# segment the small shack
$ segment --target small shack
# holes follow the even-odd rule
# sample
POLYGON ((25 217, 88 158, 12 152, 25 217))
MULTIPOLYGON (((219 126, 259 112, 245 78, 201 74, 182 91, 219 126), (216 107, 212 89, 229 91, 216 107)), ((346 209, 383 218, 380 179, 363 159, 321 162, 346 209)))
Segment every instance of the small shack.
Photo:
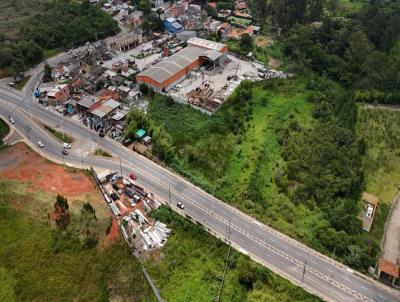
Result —
POLYGON ((361 211, 360 216, 361 221, 362 219, 362 229, 367 232, 370 232, 374 219, 377 208, 379 202, 379 198, 367 192, 363 192, 362 197, 363 202, 364 201, 365 205, 361 211))

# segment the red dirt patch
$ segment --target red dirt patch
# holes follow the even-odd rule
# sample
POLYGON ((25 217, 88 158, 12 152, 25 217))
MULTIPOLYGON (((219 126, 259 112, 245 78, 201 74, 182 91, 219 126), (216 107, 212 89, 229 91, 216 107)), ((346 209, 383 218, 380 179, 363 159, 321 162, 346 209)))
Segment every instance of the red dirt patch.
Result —
POLYGON ((19 180, 25 182, 30 182, 33 189, 38 189, 44 192, 57 193, 67 197, 73 197, 80 196, 87 193, 98 193, 94 183, 82 171, 72 171, 60 165, 52 163, 47 161, 31 150, 24 144, 20 143, 15 145, 0 153, 0 178, 13 179, 19 180))
POLYGON ((118 222, 116 218, 114 217, 113 216, 112 223, 109 233, 107 237, 107 240, 110 242, 114 242, 118 240, 119 236, 119 231, 118 222))

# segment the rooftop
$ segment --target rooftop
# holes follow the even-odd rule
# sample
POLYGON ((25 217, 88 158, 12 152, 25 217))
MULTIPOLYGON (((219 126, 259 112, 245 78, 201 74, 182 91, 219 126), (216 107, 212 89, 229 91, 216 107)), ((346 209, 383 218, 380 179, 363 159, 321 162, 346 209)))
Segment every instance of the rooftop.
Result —
POLYGON ((144 71, 138 74, 138 76, 146 76, 151 78, 155 80, 156 82, 161 83, 163 82, 181 70, 185 68, 197 60, 201 56, 205 53, 202 49, 195 47, 189 47, 191 46, 185 48, 171 56, 166 58, 158 63, 150 67, 144 71))
POLYGON ((398 266, 394 263, 392 263, 382 258, 380 260, 380 270, 390 275, 391 276, 398 278, 399 276, 399 266, 398 266))
POLYGON ((363 192, 362 197, 363 200, 371 204, 376 206, 378 204, 379 200, 379 198, 367 192, 363 192))
POLYGON ((196 37, 192 37, 186 42, 190 45, 196 46, 204 48, 211 49, 219 51, 222 51, 223 49, 226 45, 221 43, 203 39, 201 38, 196 37))

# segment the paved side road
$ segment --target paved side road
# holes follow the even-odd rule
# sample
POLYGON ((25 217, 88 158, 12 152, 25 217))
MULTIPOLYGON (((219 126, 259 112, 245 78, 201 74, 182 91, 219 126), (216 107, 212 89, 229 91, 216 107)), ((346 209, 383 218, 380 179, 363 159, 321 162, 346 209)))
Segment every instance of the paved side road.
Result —
POLYGON ((64 129, 76 137, 96 143, 97 139, 96 134, 91 130, 78 123, 54 113, 31 101, 23 102, 20 95, 7 92, 0 90, 0 115, 7 117, 13 107, 19 104, 21 109, 16 109, 14 113, 15 126, 18 131, 34 149, 47 158, 66 165, 86 168, 90 166, 100 169, 119 171, 120 167, 120 157, 123 175, 128 175, 131 171, 135 171, 141 184, 157 195, 161 201, 168 202, 170 190, 172 208, 182 215, 187 216, 201 224, 213 235, 225 241, 229 240, 234 248, 247 255, 298 285, 328 301, 380 301, 389 302, 400 301, 399 293, 381 284, 364 277, 360 277, 343 265, 335 262, 298 242, 268 227, 208 194, 179 176, 159 166, 108 138, 102 138, 99 142, 101 149, 114 155, 117 159, 110 159, 86 156, 74 153, 73 148, 68 156, 64 158, 61 154, 62 145, 36 124, 36 120, 52 125, 60 124, 60 119, 64 119, 63 124, 64 129), (175 206, 178 201, 185 203, 185 212, 180 211, 175 206), (36 145, 38 139, 45 143, 45 148, 39 149, 36 145), (305 267, 305 274, 303 279, 303 272, 305 267))

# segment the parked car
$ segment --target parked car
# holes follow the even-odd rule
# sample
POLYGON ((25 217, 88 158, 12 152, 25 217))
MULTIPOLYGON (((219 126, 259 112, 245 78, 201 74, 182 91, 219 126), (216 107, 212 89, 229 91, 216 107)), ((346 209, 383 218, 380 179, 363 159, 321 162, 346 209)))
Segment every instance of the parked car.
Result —
POLYGON ((111 195, 110 193, 110 197, 114 200, 113 201, 119 200, 119 198, 117 194, 116 193, 112 193, 111 195))
POLYGON ((132 173, 129 174, 129 176, 132 180, 136 180, 137 178, 136 174, 132 172, 132 173))
POLYGON ((72 148, 71 147, 71 145, 67 143, 63 143, 63 148, 68 149, 72 148))
POLYGON ((10 123, 13 124, 15 123, 14 119, 10 117, 9 120, 10 123))
POLYGON ((182 202, 178 202, 177 205, 178 208, 183 209, 184 209, 184 204, 182 202))
POLYGON ((68 155, 68 151, 64 149, 62 151, 63 156, 64 155, 68 155))
POLYGON ((45 147, 44 146, 44 144, 40 141, 38 141, 37 145, 41 148, 45 147))
POLYGON ((140 200, 140 196, 138 194, 134 194, 133 196, 133 200, 136 202, 138 202, 140 200))

